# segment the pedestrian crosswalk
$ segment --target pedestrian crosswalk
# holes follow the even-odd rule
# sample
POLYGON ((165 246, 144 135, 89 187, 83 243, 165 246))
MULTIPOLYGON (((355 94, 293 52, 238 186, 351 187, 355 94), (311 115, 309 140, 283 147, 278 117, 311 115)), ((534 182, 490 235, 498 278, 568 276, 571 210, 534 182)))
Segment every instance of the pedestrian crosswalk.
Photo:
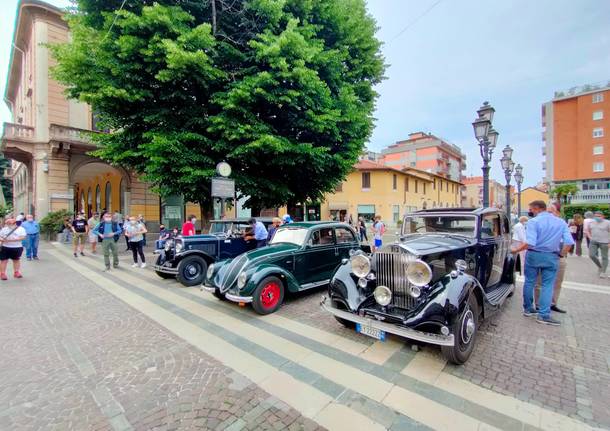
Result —
POLYGON ((445 362, 441 357, 425 350, 417 353, 404 351, 404 344, 398 338, 369 345, 303 323, 282 315, 257 316, 248 309, 221 301, 194 288, 186 288, 171 280, 162 280, 151 271, 139 269, 120 269, 109 274, 101 273, 101 256, 75 260, 60 246, 49 252, 66 265, 201 350, 245 376, 271 394, 328 429, 373 430, 379 429, 516 430, 533 429, 582 430, 591 428, 573 419, 483 388, 444 372, 445 362))

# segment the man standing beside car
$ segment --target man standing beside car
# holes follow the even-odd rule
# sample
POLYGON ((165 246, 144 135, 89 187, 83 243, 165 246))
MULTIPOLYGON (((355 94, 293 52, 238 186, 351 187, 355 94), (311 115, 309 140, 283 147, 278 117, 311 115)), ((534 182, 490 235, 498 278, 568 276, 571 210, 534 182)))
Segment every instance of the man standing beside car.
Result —
POLYGON ((268 233, 267 230, 262 222, 258 221, 254 218, 249 219, 249 224, 253 227, 254 233, 254 237, 256 241, 256 248, 260 248, 266 246, 268 233))
POLYGON ((565 255, 574 243, 567 225, 564 221, 548 212, 546 202, 537 200, 529 203, 530 215, 526 231, 526 243, 511 250, 514 254, 527 249, 525 264, 525 280, 523 288, 523 314, 528 317, 538 315, 537 319, 538 323, 556 326, 560 325, 559 321, 552 318, 550 309, 553 293, 554 283, 558 269, 558 254, 565 255), (538 314, 534 307, 533 300, 534 286, 539 273, 541 277, 541 292, 538 314), (560 250, 562 241, 564 247, 560 250))

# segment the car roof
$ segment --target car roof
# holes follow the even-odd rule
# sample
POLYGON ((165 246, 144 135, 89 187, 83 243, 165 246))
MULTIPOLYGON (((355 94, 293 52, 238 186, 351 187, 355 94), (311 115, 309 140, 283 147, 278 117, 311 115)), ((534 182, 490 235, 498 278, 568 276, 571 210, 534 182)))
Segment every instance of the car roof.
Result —
POLYGON ((283 225, 280 227, 292 227, 307 228, 329 226, 349 226, 348 224, 340 222, 328 221, 309 221, 305 222, 295 222, 288 224, 283 225))
POLYGON ((417 214, 434 213, 454 213, 478 215, 492 213, 503 212, 499 209, 494 207, 489 207, 485 208, 481 207, 477 208, 471 207, 460 207, 456 208, 437 208, 421 210, 413 212, 417 214))
MULTIPOLYGON (((226 223, 233 222, 244 223, 248 223, 250 219, 251 218, 232 218, 228 219, 220 219, 210 220, 210 223, 226 223)), ((273 218, 269 217, 253 217, 258 221, 267 222, 271 222, 273 218)))

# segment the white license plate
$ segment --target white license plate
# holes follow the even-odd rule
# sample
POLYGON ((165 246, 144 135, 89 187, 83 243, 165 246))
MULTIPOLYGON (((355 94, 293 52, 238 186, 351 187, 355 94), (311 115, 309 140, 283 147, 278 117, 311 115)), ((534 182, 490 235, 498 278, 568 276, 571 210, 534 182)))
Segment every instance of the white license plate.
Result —
POLYGON ((381 330, 365 324, 356 324, 356 330, 357 332, 371 337, 377 339, 381 341, 385 341, 386 335, 385 331, 381 330))

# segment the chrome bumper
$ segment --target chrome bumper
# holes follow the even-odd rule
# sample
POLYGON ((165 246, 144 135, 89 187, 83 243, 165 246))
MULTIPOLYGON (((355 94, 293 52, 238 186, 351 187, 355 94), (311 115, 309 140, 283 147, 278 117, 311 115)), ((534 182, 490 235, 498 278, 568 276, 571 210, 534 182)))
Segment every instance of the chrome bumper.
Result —
POLYGON ((177 268, 165 267, 167 266, 154 265, 153 267, 155 271, 156 271, 168 274, 177 275, 178 271, 177 268))
POLYGON ((253 297, 251 296, 248 297, 230 294, 231 293, 226 293, 225 296, 226 299, 232 301, 232 302, 243 303, 250 303, 253 301, 253 297))
POLYGON ((203 285, 202 285, 201 289, 202 291, 206 291, 210 293, 214 293, 216 289, 217 288, 209 286, 203 285))
POLYGON ((356 314, 337 309, 328 303, 327 298, 323 296, 320 304, 322 309, 342 319, 364 325, 409 339, 426 343, 444 346, 454 346, 454 335, 450 334, 446 336, 439 334, 428 333, 383 322, 360 316, 356 314))

